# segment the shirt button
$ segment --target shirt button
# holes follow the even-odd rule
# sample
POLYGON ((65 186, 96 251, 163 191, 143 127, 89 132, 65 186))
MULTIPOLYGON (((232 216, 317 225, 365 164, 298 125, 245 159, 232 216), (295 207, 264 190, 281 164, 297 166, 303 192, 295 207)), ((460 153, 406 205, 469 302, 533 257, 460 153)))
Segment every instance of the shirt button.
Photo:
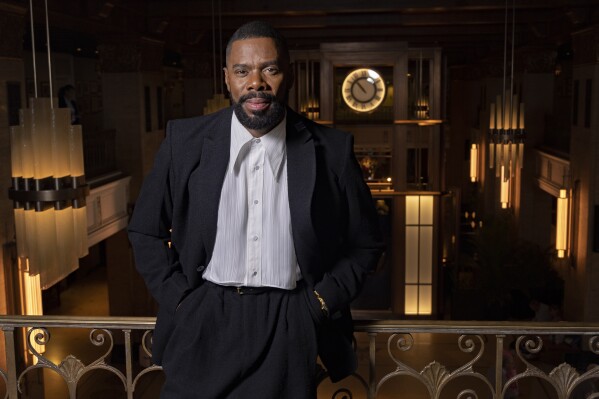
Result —
POLYGON ((260 238, 258 236, 253 236, 253 241, 256 241, 260 238))
POLYGON ((259 170, 260 168, 259 164, 258 166, 257 164, 255 167, 255 170, 259 170))
POLYGON ((256 276, 257 275, 257 271, 254 271, 252 274, 252 276, 256 276))
POLYGON ((254 200, 254 204, 258 204, 260 202, 258 200, 254 200))
POLYGON ((258 138, 254 140, 255 143, 259 143, 262 141, 258 138))

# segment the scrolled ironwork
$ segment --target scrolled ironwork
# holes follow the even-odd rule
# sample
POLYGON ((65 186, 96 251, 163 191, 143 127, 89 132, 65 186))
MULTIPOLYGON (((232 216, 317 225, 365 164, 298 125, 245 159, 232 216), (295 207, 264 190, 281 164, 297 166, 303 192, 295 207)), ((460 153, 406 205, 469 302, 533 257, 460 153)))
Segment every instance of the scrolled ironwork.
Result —
POLYGON ((594 353, 594 354, 599 355, 599 336, 597 335, 591 336, 588 342, 589 350, 594 353))
POLYGON ((349 389, 345 388, 340 388, 334 392, 331 398, 332 399, 353 399, 353 395, 351 391, 349 389), (340 396, 342 395, 347 395, 345 396, 340 396))
POLYGON ((151 349, 150 349, 153 343, 153 330, 149 330, 145 331, 142 337, 141 343, 142 345, 142 349, 146 355, 150 358, 152 358, 152 353, 151 349), (149 348, 147 343, 148 342, 149 339, 149 348))
MULTIPOLYGON (((357 320, 356 327, 357 332, 369 335, 369 378, 365 379, 359 374, 353 375, 367 391, 367 399, 375 399, 383 386, 396 376, 407 376, 425 386, 431 399, 439 399, 447 386, 461 388, 455 399, 474 399, 483 398, 503 399, 515 384, 527 380, 531 377, 545 381, 558 399, 572 399, 575 390, 586 389, 588 383, 599 380, 599 367, 589 367, 583 373, 565 362, 550 370, 541 370, 535 358, 544 354, 542 337, 553 335, 580 335, 589 339, 590 351, 599 355, 599 323, 462 322, 442 321, 384 320, 357 320), (452 353, 464 353, 470 359, 453 370, 434 358, 419 371, 410 366, 408 359, 412 359, 416 341, 420 338, 420 333, 439 335, 458 334, 452 353), (505 342, 516 341, 516 361, 525 367, 509 375, 507 381, 502 375, 502 350, 505 337, 510 337, 505 342), (487 368, 479 364, 482 355, 489 351, 486 339, 491 336, 498 337, 497 345, 491 354, 495 359, 495 384, 490 382, 491 376, 485 376, 474 369, 487 368), (394 368, 386 374, 377 375, 376 337, 382 337, 385 333, 388 359, 394 368), (480 380, 486 388, 475 388, 469 381, 471 377, 480 380), (463 383, 454 379, 469 377, 463 383)), ((26 373, 35 368, 48 368, 59 374, 67 383, 70 398, 75 398, 77 385, 88 371, 98 369, 107 370, 118 377, 124 385, 129 399, 140 385, 140 379, 149 373, 159 371, 160 367, 155 365, 132 367, 132 350, 126 350, 126 367, 123 372, 107 364, 117 334, 124 334, 126 343, 132 330, 144 332, 139 350, 150 357, 152 332, 155 320, 151 318, 86 317, 45 316, 41 317, 0 316, 0 328, 4 331, 26 328, 27 348, 38 364, 28 366, 17 378, 18 370, 14 360, 14 353, 20 349, 10 337, 6 340, 8 351, 7 358, 8 370, 0 370, 0 378, 8 387, 8 393, 3 395, 4 399, 17 399, 26 373), (89 340, 92 345, 101 349, 102 355, 88 365, 70 354, 55 364, 38 352, 37 345, 53 346, 51 334, 58 334, 53 328, 89 329, 89 340)), ((337 390, 333 399, 339 399, 365 396, 352 385, 337 390)), ((586 399, 599 399, 599 393, 592 392, 586 399)), ((327 398, 333 392, 327 391, 327 398)), ((322 380, 327 376, 323 371, 322 380)))
MULTIPOLYGON (((465 353, 470 353, 474 351, 476 347, 476 345, 473 340, 471 336, 467 335, 461 335, 458 340, 458 346, 461 351, 465 353)), ((484 341, 480 335, 476 336, 480 341, 481 345, 484 349, 484 341)))
POLYGON ((0 378, 5 381, 4 382, 6 389, 5 395, 4 395, 3 399, 8 399, 9 390, 8 387, 8 374, 6 373, 1 369, 0 370, 0 378))
POLYGON ((109 330, 103 329, 94 329, 90 331, 89 338, 91 343, 95 346, 100 347, 104 345, 105 341, 105 333, 109 338, 110 343, 108 348, 103 355, 96 360, 92 363, 90 365, 98 364, 104 362, 107 357, 109 356, 112 351, 114 345, 113 340, 112 334, 109 330))
POLYGON ((162 371, 162 367, 154 364, 150 366, 145 368, 138 373, 133 380, 132 385, 132 391, 135 391, 135 389, 140 379, 145 375, 151 372, 158 371, 162 371))
MULTIPOLYGON (((526 351, 527 351, 531 354, 537 354, 542 350, 543 346, 543 341, 541 337, 537 335, 532 340, 531 338, 527 339, 524 343, 524 347, 526 351)), ((526 337, 526 336, 519 337, 519 338, 517 343, 519 348, 522 342, 526 337)))
POLYGON ((456 399, 478 399, 478 395, 475 390, 470 389, 466 389, 462 391, 456 396, 456 399), (466 396, 469 395, 471 396, 466 396))
MULTIPOLYGON (((474 336, 479 340, 480 348, 476 356, 463 366, 457 369, 454 373, 460 373, 467 370, 472 371, 474 365, 482 356, 484 352, 485 347, 484 343, 484 339, 479 335, 474 336)), ((458 340, 458 347, 462 352, 467 353, 472 353, 476 349, 476 345, 472 336, 466 335, 461 335, 458 340)))
MULTIPOLYGON (((414 342, 412 334, 392 334, 388 340, 388 354, 398 367, 395 370, 382 377, 377 386, 376 392, 378 392, 384 383, 394 377, 402 375, 410 376, 421 382, 427 389, 431 398, 438 398, 441 392, 450 381, 460 377, 468 376, 481 380, 493 393, 493 387, 486 377, 479 373, 473 370, 473 366, 483 355, 485 346, 482 336, 478 335, 473 337, 468 335, 461 335, 458 339, 458 348, 465 353, 472 353, 476 350, 477 346, 474 338, 478 339, 480 346, 478 351, 474 357, 464 365, 451 372, 441 363, 434 361, 425 366, 420 373, 400 360, 392 353, 393 342, 397 339, 396 345, 400 350, 403 348, 407 350, 411 348, 414 342)), ((469 392, 464 391, 464 395, 469 392)))
POLYGON ((103 354, 87 366, 80 360, 73 355, 69 355, 62 360, 58 365, 39 353, 31 341, 34 340, 37 345, 48 345, 52 336, 46 327, 33 327, 28 330, 27 337, 27 345, 28 349, 37 360, 37 363, 24 369, 19 376, 17 382, 17 387, 19 392, 23 393, 22 386, 22 382, 25 375, 33 369, 44 368, 53 371, 61 377, 66 382, 70 398, 75 397, 78 382, 87 373, 93 370, 105 370, 117 376, 122 382, 126 390, 127 388, 126 379, 122 372, 116 368, 107 364, 106 359, 112 351, 113 347, 113 340, 112 333, 106 329, 91 329, 89 336, 90 342, 95 346, 103 346, 106 342, 106 337, 109 337, 109 347, 103 354))

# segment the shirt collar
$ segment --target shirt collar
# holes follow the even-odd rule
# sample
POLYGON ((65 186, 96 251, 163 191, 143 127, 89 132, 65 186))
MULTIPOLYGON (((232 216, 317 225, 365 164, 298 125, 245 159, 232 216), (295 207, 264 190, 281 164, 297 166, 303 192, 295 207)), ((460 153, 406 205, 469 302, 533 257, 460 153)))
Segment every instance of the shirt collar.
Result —
MULTIPOLYGON (((264 145, 267 161, 276 180, 278 180, 286 151, 286 115, 279 124, 266 134, 260 137, 260 142, 264 145)), ((241 162, 248 152, 255 137, 241 124, 234 112, 232 115, 230 156, 231 164, 231 172, 237 174, 239 170, 241 162)))

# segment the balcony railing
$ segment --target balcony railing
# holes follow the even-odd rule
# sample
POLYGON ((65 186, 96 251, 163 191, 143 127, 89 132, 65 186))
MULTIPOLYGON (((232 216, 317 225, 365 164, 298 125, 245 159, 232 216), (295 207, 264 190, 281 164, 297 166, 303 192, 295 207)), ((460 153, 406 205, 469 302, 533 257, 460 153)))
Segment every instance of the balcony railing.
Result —
MULTIPOLYGON (((418 399, 422 398, 493 399, 522 398, 599 399, 599 323, 570 323, 410 321, 382 321, 360 320, 356 322, 356 345, 360 366, 356 374, 334 385, 328 381, 324 369, 320 376, 319 398, 363 398, 374 399, 401 398, 418 399)), ((0 324, 5 345, 5 368, 0 368, 0 398, 42 397, 31 393, 32 375, 44 369, 65 381, 69 398, 82 397, 81 384, 93 370, 100 370, 113 376, 117 387, 127 399, 157 397, 157 390, 153 391, 154 396, 140 395, 139 389, 142 379, 161 377, 161 368, 149 363, 154 318, 29 316, 0 316, 0 324), (87 345, 95 355, 84 355, 91 360, 85 362, 71 354, 58 359, 51 349, 55 340, 64 354, 70 353, 72 341, 61 345, 57 335, 77 331, 87 337, 77 345, 87 345), (123 348, 124 356, 116 356, 116 347, 123 348), (141 355, 135 358, 137 347, 141 355)))

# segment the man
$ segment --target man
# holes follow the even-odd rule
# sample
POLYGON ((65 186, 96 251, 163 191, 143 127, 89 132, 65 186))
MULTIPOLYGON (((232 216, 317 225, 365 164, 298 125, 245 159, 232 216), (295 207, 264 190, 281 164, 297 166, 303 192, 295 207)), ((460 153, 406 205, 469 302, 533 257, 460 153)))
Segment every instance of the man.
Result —
POLYGON ((69 108, 71 112, 71 124, 80 124, 80 117, 77 104, 75 100, 76 95, 76 91, 74 86, 69 84, 60 88, 58 95, 59 103, 59 108, 69 108))
POLYGON ((227 44, 225 79, 234 107, 203 117, 171 121, 153 168, 142 188, 129 228, 138 268, 160 306, 153 341, 153 360, 163 366, 167 378, 162 392, 163 398, 226 398, 303 399, 316 397, 316 359, 318 354, 334 382, 352 373, 356 368, 349 303, 357 295, 367 272, 375 265, 382 247, 373 201, 354 156, 352 136, 316 124, 300 116, 285 106, 292 79, 288 49, 281 34, 265 23, 251 22, 239 28, 227 44))

